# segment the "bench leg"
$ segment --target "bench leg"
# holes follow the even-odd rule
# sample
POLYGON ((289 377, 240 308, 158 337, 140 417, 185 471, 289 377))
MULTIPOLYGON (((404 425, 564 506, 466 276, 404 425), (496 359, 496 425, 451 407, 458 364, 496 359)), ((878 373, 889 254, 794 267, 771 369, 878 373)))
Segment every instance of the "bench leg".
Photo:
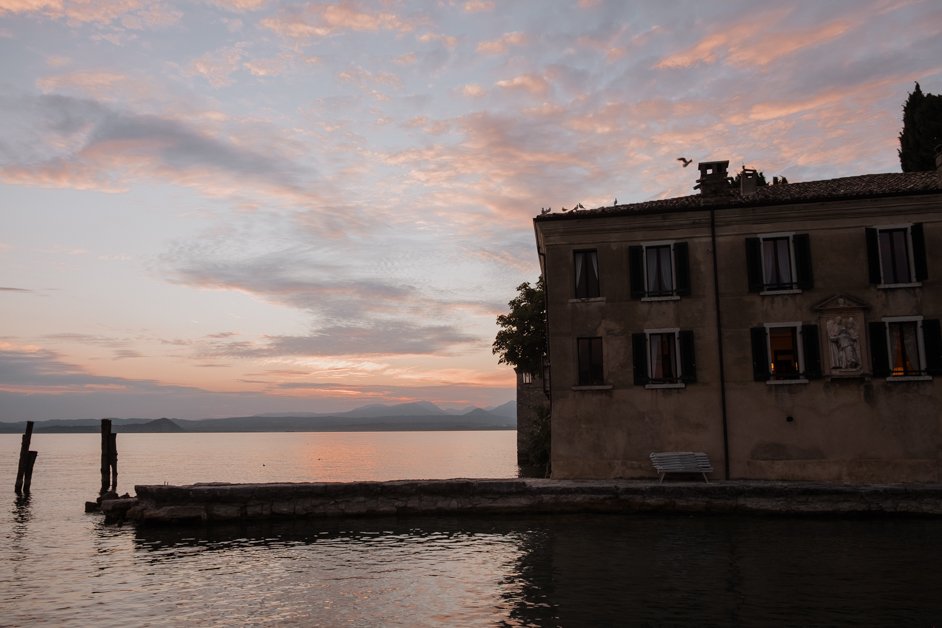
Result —
POLYGON ((706 473, 704 471, 702 474, 704 479, 706 483, 709 483, 709 480, 706 473))
POLYGON ((663 480, 666 474, 667 473, 661 473, 659 477, 659 483, 663 483, 663 480))

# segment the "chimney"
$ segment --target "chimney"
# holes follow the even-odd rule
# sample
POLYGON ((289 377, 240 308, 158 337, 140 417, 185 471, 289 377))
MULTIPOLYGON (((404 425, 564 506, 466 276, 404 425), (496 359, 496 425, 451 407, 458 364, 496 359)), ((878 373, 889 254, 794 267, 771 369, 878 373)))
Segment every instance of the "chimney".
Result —
POLYGON ((743 168, 740 174, 740 192, 743 196, 755 194, 757 189, 758 181, 758 170, 743 167, 743 168))
POLYGON ((731 191, 727 172, 729 160, 722 161, 702 162, 698 164, 700 176, 694 189, 699 189, 702 197, 716 197, 729 196, 731 191))

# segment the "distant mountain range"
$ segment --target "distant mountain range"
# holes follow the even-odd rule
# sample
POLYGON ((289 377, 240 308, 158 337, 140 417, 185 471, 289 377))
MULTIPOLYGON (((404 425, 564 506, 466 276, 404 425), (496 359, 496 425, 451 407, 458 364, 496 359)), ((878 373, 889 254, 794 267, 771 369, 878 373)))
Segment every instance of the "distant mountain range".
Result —
MULTIPOLYGON (((369 405, 340 413, 277 413, 239 417, 194 420, 162 418, 158 419, 128 418, 112 418, 113 432, 118 433, 224 432, 315 431, 399 431, 516 429, 516 402, 512 401, 490 409, 473 408, 457 413, 449 412, 431 403, 425 401, 394 405, 369 405)), ((34 433, 90 433, 100 431, 100 421, 92 419, 35 420, 34 433)), ((25 421, 13 422, 0 422, 0 433, 22 433, 25 429, 25 421)))

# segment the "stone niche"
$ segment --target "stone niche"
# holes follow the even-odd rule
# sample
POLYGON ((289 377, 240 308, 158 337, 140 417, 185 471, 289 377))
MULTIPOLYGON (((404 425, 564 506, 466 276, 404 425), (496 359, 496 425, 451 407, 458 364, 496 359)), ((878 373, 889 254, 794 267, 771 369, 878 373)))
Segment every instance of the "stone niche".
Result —
POLYGON ((852 297, 841 294, 836 294, 813 307, 818 316, 819 334, 822 345, 821 359, 823 374, 830 379, 859 378, 870 371, 865 312, 869 309, 869 305, 852 297))

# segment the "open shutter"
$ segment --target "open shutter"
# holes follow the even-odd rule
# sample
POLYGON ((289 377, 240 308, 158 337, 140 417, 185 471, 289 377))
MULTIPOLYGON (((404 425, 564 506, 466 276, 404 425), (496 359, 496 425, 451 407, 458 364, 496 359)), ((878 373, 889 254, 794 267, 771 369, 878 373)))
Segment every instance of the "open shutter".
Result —
POLYGON ((868 261, 869 279, 869 283, 876 285, 882 283, 882 278, 879 254, 878 234, 877 229, 871 228, 866 228, 866 240, 868 261))
POLYGON ((679 242, 674 244, 674 257, 676 284, 675 288, 677 296, 689 296, 691 292, 690 280, 689 257, 688 244, 685 242, 679 242))
POLYGON ((679 335, 681 366, 681 380, 686 383, 697 382, 694 340, 694 335, 693 331, 687 330, 681 330, 679 335))
POLYGON ((635 385, 646 385, 649 381, 647 365, 646 336, 644 333, 634 333, 632 336, 632 342, 634 377, 634 381, 635 385))
POLYGON ((810 242, 810 238, 808 234, 796 234, 793 239, 797 280, 797 287, 802 290, 810 290, 814 288, 810 242))
POLYGON ((822 376, 821 369, 820 349, 818 327, 817 325, 802 325, 801 331, 803 347, 804 365, 804 376, 808 379, 817 379, 822 376))
POLYGON ((767 381, 771 376, 769 364, 767 344, 767 332, 765 327, 755 327, 750 330, 751 334, 752 356, 754 381, 767 381))
POLYGON ((926 363, 926 370, 929 375, 942 375, 942 331, 939 319, 924 319, 922 322, 923 335, 926 363))
POLYGON ((745 244, 746 248, 747 271, 748 277, 748 288, 750 292, 762 292, 764 285, 762 273, 761 250, 761 240, 756 237, 746 238, 745 244))
POLYGON ((631 299, 640 299, 644 297, 645 293, 644 264, 643 258, 644 252, 642 246, 629 246, 629 276, 631 299))
POLYGON ((923 281, 928 278, 926 252, 923 226, 920 222, 912 225, 910 230, 914 263, 914 277, 915 281, 923 281))
POLYGON ((889 360, 887 345, 886 330, 886 325, 882 322, 870 322, 868 326, 871 357, 871 361, 873 376, 878 377, 886 377, 890 375, 889 360))

